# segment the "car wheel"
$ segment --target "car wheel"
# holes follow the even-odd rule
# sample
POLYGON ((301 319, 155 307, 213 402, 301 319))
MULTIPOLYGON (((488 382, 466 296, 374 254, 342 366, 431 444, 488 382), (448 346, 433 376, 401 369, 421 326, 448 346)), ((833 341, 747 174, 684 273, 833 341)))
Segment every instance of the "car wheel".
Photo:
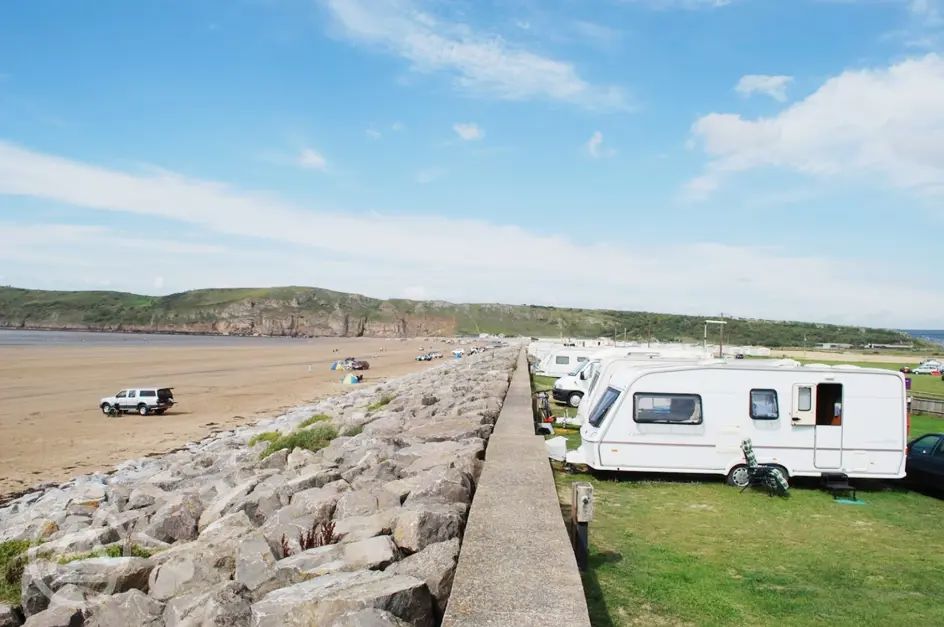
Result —
POLYGON ((111 405, 107 403, 103 403, 101 406, 101 410, 103 414, 108 415, 111 411, 111 405))
POLYGON ((749 482, 749 471, 746 465, 741 464, 732 468, 728 474, 726 480, 727 484, 737 487, 745 487, 749 482))
POLYGON ((142 404, 137 407, 138 413, 142 416, 147 416, 149 412, 148 406, 144 404, 142 404))
POLYGON ((568 404, 572 407, 578 407, 582 399, 582 394, 575 392, 569 396, 568 400, 568 404))

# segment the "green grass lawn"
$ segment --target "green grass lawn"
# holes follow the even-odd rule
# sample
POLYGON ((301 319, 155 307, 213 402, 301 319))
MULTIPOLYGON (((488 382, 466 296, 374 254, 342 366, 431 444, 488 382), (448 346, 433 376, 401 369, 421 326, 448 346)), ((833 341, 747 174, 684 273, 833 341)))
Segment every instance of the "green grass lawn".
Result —
POLYGON ((927 433, 938 432, 944 432, 944 418, 939 418, 931 416, 921 415, 913 415, 911 418, 909 434, 909 440, 916 438, 927 433))
POLYGON ((569 503, 571 482, 578 480, 594 484, 595 518, 590 527, 590 567, 583 578, 593 625, 921 625, 944 624, 944 606, 939 601, 944 590, 944 538, 940 533, 944 501, 900 488, 858 492, 865 505, 840 505, 824 492, 810 487, 792 488, 789 498, 771 498, 757 490, 742 493, 718 480, 621 480, 557 473, 561 504, 569 503))
MULTIPOLYGON (((841 505, 810 480, 795 481, 788 498, 773 498, 753 489, 743 493, 724 484, 722 479, 683 476, 597 473, 565 474, 558 469, 555 475, 565 520, 568 516, 571 482, 588 480, 595 488, 595 518, 590 527, 590 565, 583 579, 593 626, 636 625, 855 625, 944 624, 944 607, 938 602, 944 589, 944 537, 940 532, 944 502, 891 481, 858 491, 864 505, 841 505)), ((944 419, 920 415, 912 416, 910 438, 944 429, 944 419)), ((579 446, 579 431, 556 428, 557 435, 567 437, 569 450, 579 446)), ((535 389, 548 389, 554 382, 537 378, 535 389)))

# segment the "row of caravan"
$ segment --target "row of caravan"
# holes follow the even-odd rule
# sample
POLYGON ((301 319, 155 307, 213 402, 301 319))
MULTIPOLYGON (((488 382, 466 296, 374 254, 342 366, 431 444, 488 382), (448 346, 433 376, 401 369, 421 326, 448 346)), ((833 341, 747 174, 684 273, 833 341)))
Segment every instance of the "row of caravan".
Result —
POLYGON ((855 478, 899 478, 904 477, 908 426, 905 380, 899 372, 850 366, 800 365, 792 360, 722 360, 693 356, 641 358, 637 355, 588 359, 585 393, 579 403, 576 422, 580 423, 581 444, 576 450, 566 451, 566 463, 604 470, 724 474, 732 484, 743 485, 748 479, 740 444, 749 438, 760 463, 779 466, 787 476, 819 476, 825 473, 842 473, 855 478))

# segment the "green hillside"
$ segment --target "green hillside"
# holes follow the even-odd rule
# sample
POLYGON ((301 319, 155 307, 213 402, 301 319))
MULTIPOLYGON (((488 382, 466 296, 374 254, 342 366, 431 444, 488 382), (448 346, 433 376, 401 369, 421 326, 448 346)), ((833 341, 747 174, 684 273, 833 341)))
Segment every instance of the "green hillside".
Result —
MULTIPOLYGON (((254 335, 365 335, 388 336, 447 335, 502 333, 509 335, 593 337, 617 335, 621 339, 654 339, 662 341, 698 340, 702 337, 704 317, 606 310, 574 309, 532 305, 456 304, 437 301, 385 300, 315 288, 292 287, 195 290, 161 297, 102 291, 64 292, 0 287, 0 326, 11 328, 75 329, 254 335)), ((911 338, 897 331, 799 322, 729 319, 725 332, 726 342, 773 346, 811 346, 825 341, 851 344, 911 342, 911 338)))

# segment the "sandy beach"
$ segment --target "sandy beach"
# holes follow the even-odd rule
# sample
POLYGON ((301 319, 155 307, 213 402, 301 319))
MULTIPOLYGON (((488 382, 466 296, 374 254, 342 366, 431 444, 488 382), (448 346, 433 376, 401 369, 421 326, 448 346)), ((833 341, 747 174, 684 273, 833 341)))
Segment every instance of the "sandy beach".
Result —
POLYGON ((0 459, 0 496, 41 483, 66 480, 79 474, 108 469, 125 460, 165 451, 213 433, 273 415, 279 410, 345 391, 348 387, 338 383, 341 374, 327 368, 338 357, 353 356, 370 361, 371 369, 364 373, 366 384, 424 369, 442 362, 415 362, 418 349, 451 351, 445 342, 370 338, 324 338, 271 341, 198 341, 189 346, 185 337, 176 342, 156 345, 108 345, 0 346, 0 441, 4 442, 0 459), (173 387, 178 406, 164 417, 129 414, 110 419, 99 411, 98 400, 125 387, 150 384, 173 387))

